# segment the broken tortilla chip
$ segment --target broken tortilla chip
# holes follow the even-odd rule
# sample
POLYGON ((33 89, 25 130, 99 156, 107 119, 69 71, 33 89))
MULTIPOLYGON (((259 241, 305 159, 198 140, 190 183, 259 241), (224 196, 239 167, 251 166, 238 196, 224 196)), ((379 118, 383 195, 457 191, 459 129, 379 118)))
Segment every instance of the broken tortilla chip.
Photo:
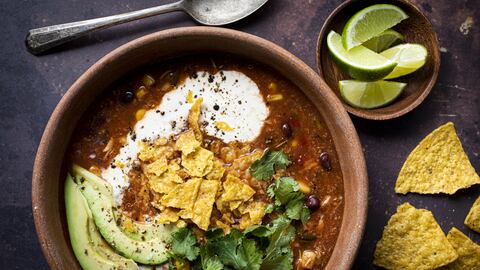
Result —
POLYGON ((214 156, 213 152, 200 147, 192 153, 188 155, 182 155, 182 165, 185 169, 189 175, 196 177, 201 177, 205 175, 211 171, 207 170, 213 168, 214 156))
POLYGON ((226 209, 232 211, 239 207, 243 202, 247 201, 255 194, 255 190, 254 190, 248 185, 243 182, 238 177, 231 175, 233 174, 228 174, 224 183, 223 184, 223 192, 220 198, 217 199, 216 204, 217 208, 223 213, 226 209))
POLYGON ((183 209, 190 210, 192 209, 197 196, 202 179, 200 178, 193 178, 182 184, 177 185, 164 196, 160 200, 161 204, 165 205, 165 206, 183 209))
POLYGON ((215 201, 215 197, 220 185, 220 182, 215 180, 205 180, 201 183, 197 198, 192 209, 193 215, 191 219, 199 228, 206 231, 210 224, 210 219, 213 207, 215 201))
POLYGON ((213 164, 212 168, 209 173, 205 175, 205 178, 209 180, 221 180, 224 174, 225 170, 222 163, 217 159, 213 162, 212 166, 213 164))
POLYGON ((199 121, 201 111, 201 107, 203 100, 202 98, 197 98, 199 99, 196 99, 190 110, 188 117, 188 124, 190 128, 194 132, 196 140, 202 142, 203 138, 202 131, 201 133, 199 121))
POLYGON ((153 162, 152 163, 143 165, 143 172, 147 175, 152 174, 158 176, 162 175, 168 168, 168 162, 166 158, 165 157, 161 157, 153 162))
POLYGON ((262 223, 262 220, 265 215, 265 209, 266 203, 259 201, 252 201, 245 204, 243 204, 238 208, 240 213, 242 214, 242 217, 239 226, 239 230, 243 230, 254 225, 258 225, 262 223))
POLYGON ((174 173, 176 172, 168 171, 159 176, 153 175, 151 174, 147 175, 147 177, 149 181, 150 188, 154 191, 158 193, 164 194, 168 193, 174 189, 175 187, 181 183, 183 183, 183 179, 178 176, 178 175, 174 173))
POLYGON ((381 267, 394 270, 399 269, 434 269, 448 264, 454 261, 458 256, 453 247, 448 241, 444 233, 438 224, 430 211, 423 209, 417 209, 408 203, 404 203, 398 207, 397 211, 390 219, 384 229, 382 237, 376 246, 374 257, 374 264, 381 267))
POLYGON ((457 260, 439 269, 443 270, 455 270, 476 269, 480 269, 480 245, 477 244, 456 228, 452 228, 448 234, 447 238, 454 248, 459 256, 457 260))
POLYGON ((178 138, 175 144, 175 150, 180 151, 185 155, 188 155, 196 150, 201 144, 200 142, 196 140, 194 132, 191 130, 181 134, 178 138))
POLYGON ((423 139, 407 158, 399 174, 395 188, 395 192, 402 194, 410 192, 425 194, 436 194, 440 193, 453 194, 458 190, 480 183, 480 178, 471 164, 467 156, 455 131, 453 123, 449 122, 435 130, 423 139))
POLYGON ((159 214, 157 218, 157 222, 160 224, 168 224, 179 221, 179 217, 178 212, 170 208, 167 208, 159 214))
POLYGON ((479 233, 480 233, 480 196, 479 196, 474 203, 467 216, 464 222, 465 225, 467 226, 471 229, 479 233))

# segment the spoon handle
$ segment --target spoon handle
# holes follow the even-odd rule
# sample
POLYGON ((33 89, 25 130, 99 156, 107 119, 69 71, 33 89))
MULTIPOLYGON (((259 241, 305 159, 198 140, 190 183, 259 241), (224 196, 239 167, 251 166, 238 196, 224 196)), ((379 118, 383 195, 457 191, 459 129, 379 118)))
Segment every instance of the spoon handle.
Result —
POLYGON ((75 22, 56 25, 33 29, 28 32, 26 39, 26 45, 28 50, 33 54, 39 54, 47 50, 69 41, 77 38, 91 32, 124 23, 173 11, 183 10, 183 1, 173 3, 164 5, 131 12, 99 18, 75 22))

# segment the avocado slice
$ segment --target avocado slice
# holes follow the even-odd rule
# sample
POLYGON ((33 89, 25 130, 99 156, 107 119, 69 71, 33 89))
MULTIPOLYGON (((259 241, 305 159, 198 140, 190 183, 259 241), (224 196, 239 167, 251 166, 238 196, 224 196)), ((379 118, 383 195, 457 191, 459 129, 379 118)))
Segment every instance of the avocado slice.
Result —
POLYGON ((139 270, 138 266, 133 260, 125 258, 114 252, 114 250, 103 240, 94 223, 92 214, 85 199, 82 194, 79 188, 70 175, 68 175, 65 184, 64 195, 65 193, 66 214, 70 238, 73 250, 80 264, 84 270, 112 270, 116 269, 129 270, 139 270))
POLYGON ((92 213, 95 224, 103 237, 118 253, 137 262, 150 265, 161 264, 169 259, 168 252, 168 245, 174 227, 155 224, 135 224, 135 232, 125 232, 117 223, 117 219, 115 215, 112 188, 110 184, 87 170, 77 165, 73 165, 72 170, 75 180, 80 187, 81 191, 87 202, 92 213), (143 233, 149 237, 143 237, 138 233, 143 233))

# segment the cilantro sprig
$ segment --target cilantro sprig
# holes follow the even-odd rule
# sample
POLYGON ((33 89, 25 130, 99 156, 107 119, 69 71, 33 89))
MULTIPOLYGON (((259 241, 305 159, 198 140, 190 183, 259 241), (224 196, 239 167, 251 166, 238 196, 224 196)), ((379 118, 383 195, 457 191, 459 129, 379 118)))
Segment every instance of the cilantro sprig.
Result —
POLYGON ((267 206, 267 210, 284 210, 287 217, 293 220, 301 220, 305 224, 308 220, 310 216, 310 212, 308 208, 304 206, 305 197, 301 191, 299 191, 299 184, 291 177, 282 177, 269 186, 267 193, 271 198, 275 200, 274 204, 271 206, 267 206))
POLYGON ((198 256, 200 252, 200 249, 197 243, 197 239, 190 229, 186 228, 181 228, 175 231, 172 235, 170 245, 171 243, 171 250, 174 255, 181 258, 184 258, 190 261, 194 261, 198 256))
POLYGON ((281 168, 285 168, 291 164, 291 162, 286 155, 282 150, 278 151, 273 151, 267 150, 261 158, 257 160, 250 166, 249 170, 252 176, 259 180, 268 180, 272 178, 275 173, 275 170, 281 168))

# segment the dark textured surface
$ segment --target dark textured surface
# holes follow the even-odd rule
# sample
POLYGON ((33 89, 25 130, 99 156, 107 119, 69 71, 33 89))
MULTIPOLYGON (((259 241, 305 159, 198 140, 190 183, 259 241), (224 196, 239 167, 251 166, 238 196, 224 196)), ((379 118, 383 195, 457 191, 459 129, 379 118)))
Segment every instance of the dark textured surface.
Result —
MULTIPOLYGON (((53 53, 39 57, 32 56, 24 49, 24 38, 28 29, 42 26, 107 15, 143 8, 169 1, 151 1, 105 0, 101 1, 59 0, 19 0, 15 1, 1 1, 0 16, 2 22, 0 48, 0 87, 1 91, 0 118, 0 269, 48 269, 40 249, 35 232, 31 211, 31 176, 34 156, 42 133, 51 112, 70 85, 89 67, 102 56, 118 46, 143 35, 167 28, 195 25, 186 15, 179 13, 169 14, 132 23, 96 33, 65 46, 53 53)), ((396 120, 381 122, 367 121, 352 117, 364 147, 370 177, 369 212, 365 236, 354 269, 370 269, 376 241, 380 238, 383 227, 400 202, 410 201, 414 206, 426 208, 432 211, 446 233, 454 225, 480 243, 480 236, 464 226, 463 221, 468 209, 480 192, 480 185, 460 192, 453 196, 421 196, 417 195, 397 196, 393 190, 396 177, 407 155, 420 140, 433 129, 448 121, 453 121, 466 150, 475 168, 480 172, 480 30, 480 4, 477 0, 457 1, 446 0, 426 1, 417 2, 431 20, 438 34, 442 48, 442 64, 439 79, 431 94, 422 105, 407 115, 396 120), (468 34, 462 33, 459 29, 468 16, 474 20, 468 34)), ((254 34, 272 41, 287 49, 315 68, 315 51, 317 35, 325 18, 342 1, 336 0, 273 0, 250 18, 229 27, 254 34)))

